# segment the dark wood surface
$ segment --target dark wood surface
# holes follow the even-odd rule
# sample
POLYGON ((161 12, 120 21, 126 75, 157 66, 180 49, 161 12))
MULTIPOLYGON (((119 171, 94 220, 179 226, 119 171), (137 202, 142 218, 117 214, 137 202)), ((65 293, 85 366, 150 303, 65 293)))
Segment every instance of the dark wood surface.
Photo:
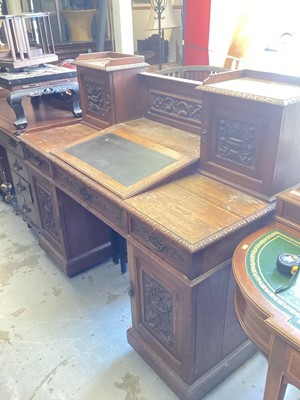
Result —
MULTIPOLYGON (((237 286, 235 297, 235 308, 237 316, 241 324, 248 336, 258 347, 263 354, 267 357, 269 362, 264 395, 264 400, 283 400, 287 384, 290 383, 300 388, 300 349, 299 326, 299 311, 298 314, 298 324, 293 324, 294 315, 289 312, 289 304, 291 305, 290 310, 292 310, 295 303, 299 302, 298 289, 294 290, 289 294, 285 294, 281 300, 281 294, 270 293, 269 288, 259 290, 252 277, 247 272, 246 265, 246 255, 250 246, 264 236, 269 234, 274 230, 278 230, 283 232, 288 235, 300 239, 299 229, 294 229, 285 224, 278 222, 274 222, 255 232, 241 242, 236 249, 233 259, 233 271, 237 286)), ((261 263, 260 268, 271 268, 261 263)), ((273 268, 275 270, 275 262, 273 268)))

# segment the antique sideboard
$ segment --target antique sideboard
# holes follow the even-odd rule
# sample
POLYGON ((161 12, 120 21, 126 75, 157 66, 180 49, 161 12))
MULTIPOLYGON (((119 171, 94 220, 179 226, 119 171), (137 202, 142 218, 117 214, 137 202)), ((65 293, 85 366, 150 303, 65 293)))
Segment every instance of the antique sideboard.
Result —
MULTIPOLYGON (((13 184, 17 187, 19 178, 25 179, 30 193, 29 199, 19 192, 19 211, 28 224, 37 230, 40 244, 69 277, 104 260, 112 255, 111 233, 115 232, 126 240, 132 312, 132 326, 128 331, 128 341, 133 347, 181 399, 197 400, 238 367, 256 351, 236 320, 233 305, 235 284, 232 273, 231 260, 235 248, 242 239, 268 223, 274 213, 274 192, 285 189, 283 180, 274 189, 271 182, 276 174, 277 160, 270 163, 261 186, 249 187, 246 178, 236 183, 232 176, 254 175, 268 155, 268 149, 263 146, 274 133, 269 127, 274 114, 265 115, 258 129, 255 125, 263 102, 257 93, 240 95, 242 103, 248 102, 252 112, 247 116, 247 107, 236 116, 236 98, 227 92, 222 105, 230 124, 221 122, 222 128, 215 129, 214 103, 218 98, 218 89, 213 93, 213 102, 197 83, 143 72, 140 60, 105 53, 78 62, 80 93, 84 98, 82 121, 72 119, 46 100, 39 109, 28 111, 28 131, 16 138, 9 124, 9 113, 2 117, 0 143, 8 155, 10 171, 14 171, 14 162, 9 160, 13 154, 26 170, 26 180, 18 170, 13 173, 13 184), (219 152, 218 142, 224 133, 237 154, 235 160, 219 152), (243 135, 251 137, 254 128, 254 139, 251 143, 251 165, 244 165, 243 135), (217 171, 206 168, 211 163, 207 154, 232 171, 224 177, 217 171), (23 197, 35 216, 22 206, 23 197), (43 107, 48 108, 47 117, 41 118, 43 107), (79 228, 84 226, 86 233, 84 241, 79 228), (135 90, 128 84, 127 79, 134 83, 135 90), (265 185, 272 188, 266 192, 265 185)), ((298 107, 300 86, 291 78, 281 83, 298 95, 280 102, 279 84, 275 84, 277 100, 271 100, 285 114, 298 107)), ((278 133, 272 152, 299 139, 300 130, 291 123, 289 133, 278 133)), ((276 77, 267 74, 249 77, 259 83, 269 79, 271 84, 276 77)), ((235 75, 225 73, 219 76, 220 81, 234 81, 235 75)), ((280 171, 283 167, 284 151, 280 159, 280 171)))

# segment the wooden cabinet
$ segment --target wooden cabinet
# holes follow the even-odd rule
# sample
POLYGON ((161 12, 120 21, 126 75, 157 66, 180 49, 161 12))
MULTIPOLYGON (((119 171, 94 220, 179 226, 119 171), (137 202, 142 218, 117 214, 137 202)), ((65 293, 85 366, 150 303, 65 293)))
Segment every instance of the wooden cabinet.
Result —
POLYGON ((228 72, 209 77, 199 88, 203 95, 203 111, 201 153, 200 157, 202 172, 212 177, 228 183, 268 201, 273 201, 276 194, 298 183, 300 174, 300 167, 296 162, 299 150, 300 130, 300 82, 299 78, 247 70, 228 72))
POLYGON ((127 332, 128 341, 132 346, 171 388, 181 400, 198 400, 252 355, 256 351, 242 331, 234 314, 233 303, 235 285, 231 270, 231 259, 234 249, 242 238, 269 220, 273 206, 199 174, 194 174, 165 184, 126 200, 130 206, 128 223, 129 231, 127 236, 128 258, 132 312, 132 326, 127 332))
POLYGON ((34 205, 33 203, 32 190, 27 167, 25 161, 24 149, 22 143, 18 140, 3 132, 1 132, 1 138, 0 140, 5 150, 4 161, 6 156, 9 168, 6 171, 6 175, 8 175, 12 182, 17 201, 16 206, 18 211, 29 225, 36 228, 38 223, 34 205))
POLYGON ((129 56, 122 54, 107 52, 80 55, 76 60, 78 81, 80 90, 80 98, 83 115, 83 121, 93 126, 101 128, 105 128, 113 124, 136 118, 142 115, 144 110, 143 93, 139 84, 138 72, 143 72, 146 65, 143 56, 129 56))
POLYGON ((54 258, 63 271, 69 276, 73 275, 91 266, 102 262, 111 256, 111 231, 109 227, 70 197, 56 188, 54 184, 50 178, 42 175, 33 167, 29 167, 36 206, 39 217, 39 242, 41 247, 54 258))

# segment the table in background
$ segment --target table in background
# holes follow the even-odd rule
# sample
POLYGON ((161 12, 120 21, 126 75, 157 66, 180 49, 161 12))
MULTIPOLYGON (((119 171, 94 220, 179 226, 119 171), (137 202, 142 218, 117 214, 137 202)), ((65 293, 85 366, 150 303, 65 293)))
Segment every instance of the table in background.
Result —
POLYGON ((283 400, 288 382, 300 388, 300 282, 299 278, 289 289, 279 293, 274 293, 277 288, 287 283, 291 276, 282 275, 276 268, 276 258, 282 252, 300 254, 300 227, 299 223, 300 193, 300 187, 278 196, 275 222, 253 233, 241 242, 234 253, 233 262, 233 270, 237 285, 235 296, 235 308, 237 316, 243 328, 249 337, 259 348, 268 359, 269 364, 267 373, 264 400, 283 400))
POLYGON ((0 86, 9 91, 7 98, 8 103, 14 110, 16 117, 14 125, 18 133, 26 129, 28 124, 22 104, 22 100, 26 95, 32 99, 39 99, 41 95, 46 95, 58 93, 69 92, 72 103, 72 112, 77 117, 82 117, 82 112, 79 103, 79 89, 77 79, 77 71, 55 65, 46 64, 36 67, 31 67, 21 71, 16 70, 8 72, 0 72, 0 86))

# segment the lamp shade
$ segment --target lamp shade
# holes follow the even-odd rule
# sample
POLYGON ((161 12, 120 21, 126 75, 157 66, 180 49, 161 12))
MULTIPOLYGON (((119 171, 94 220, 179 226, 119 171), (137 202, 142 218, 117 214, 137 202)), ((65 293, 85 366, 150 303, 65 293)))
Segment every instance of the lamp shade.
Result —
MULTIPOLYGON (((162 12, 161 17, 161 29, 170 29, 175 28, 180 26, 177 21, 174 12, 173 7, 170 3, 170 0, 166 0, 166 7, 164 11, 162 12)), ((151 9, 148 21, 146 26, 146 30, 158 30, 158 23, 157 14, 153 8, 151 6, 151 9)))

